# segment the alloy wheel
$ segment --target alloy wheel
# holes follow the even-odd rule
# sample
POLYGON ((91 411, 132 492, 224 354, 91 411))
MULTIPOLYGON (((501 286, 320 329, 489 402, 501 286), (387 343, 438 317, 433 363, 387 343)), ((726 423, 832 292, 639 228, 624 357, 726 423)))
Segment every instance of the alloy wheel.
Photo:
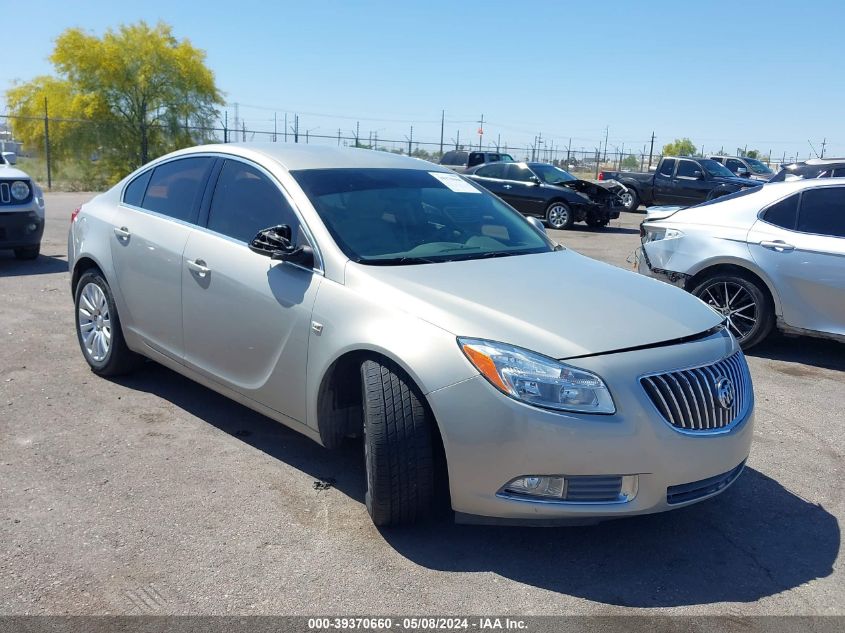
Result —
POLYGON ((86 354, 94 361, 99 363, 105 360, 108 356, 112 341, 111 323, 108 302, 105 294, 100 286, 94 283, 88 283, 82 290, 79 297, 78 324, 80 335, 86 354))
POLYGON ((725 317, 730 330, 740 342, 753 331, 759 317, 759 310, 756 301, 750 291, 745 286, 733 282, 719 281, 704 287, 698 296, 725 317))
POLYGON ((564 204, 555 204, 548 210, 548 220, 552 228, 559 229, 566 226, 569 222, 569 210, 564 204))
POLYGON ((628 191, 626 191, 620 194, 620 198, 626 210, 632 211, 633 201, 633 195, 628 191))

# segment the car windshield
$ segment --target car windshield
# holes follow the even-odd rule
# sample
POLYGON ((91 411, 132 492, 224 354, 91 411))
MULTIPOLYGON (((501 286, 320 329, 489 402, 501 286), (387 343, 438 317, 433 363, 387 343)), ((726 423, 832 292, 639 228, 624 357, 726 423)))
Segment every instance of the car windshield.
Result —
POLYGON ((711 176, 720 177, 735 178, 736 176, 729 170, 719 162, 709 159, 697 159, 699 163, 711 176))
POLYGON ((557 247, 522 216, 491 194, 455 174, 404 169, 365 169, 320 169, 292 171, 293 176, 310 200, 337 244, 350 259, 360 263, 374 265, 406 265, 549 252, 557 247))
POLYGON ((745 160, 751 169, 753 173, 764 175, 769 175, 775 173, 770 168, 759 160, 746 158, 745 160))
POLYGON ((538 175, 541 180, 548 184, 557 184, 579 180, 566 171, 555 166, 546 164, 533 164, 529 166, 533 172, 538 175))

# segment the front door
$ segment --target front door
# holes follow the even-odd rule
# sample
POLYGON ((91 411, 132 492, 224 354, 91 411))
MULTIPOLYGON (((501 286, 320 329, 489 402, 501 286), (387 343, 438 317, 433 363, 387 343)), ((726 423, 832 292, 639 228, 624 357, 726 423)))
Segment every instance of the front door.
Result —
POLYGON ((260 229, 283 224, 291 227, 295 242, 307 241, 298 219, 286 197, 270 176, 255 166, 238 160, 226 160, 217 181, 208 214, 207 230, 199 229, 190 236, 184 251, 182 269, 185 360, 188 365, 212 379, 258 402, 302 423, 306 423, 305 392, 307 352, 312 310, 318 287, 324 277, 318 272, 277 261, 249 250, 248 244, 260 229))
POLYGON ((841 335, 845 335, 845 186, 831 186, 804 190, 772 205, 753 226, 748 235, 749 248, 757 264, 768 273, 779 294, 785 323, 791 327, 841 335))

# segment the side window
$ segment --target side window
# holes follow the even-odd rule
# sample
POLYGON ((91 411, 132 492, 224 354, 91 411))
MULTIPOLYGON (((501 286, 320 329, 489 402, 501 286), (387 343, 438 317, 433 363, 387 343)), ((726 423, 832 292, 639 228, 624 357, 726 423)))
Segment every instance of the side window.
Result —
POLYGON ((123 198, 123 202, 132 206, 141 207, 145 193, 152 174, 152 170, 147 170, 128 184, 124 191, 123 198))
POLYGON ((835 168, 832 173, 832 177, 845 177, 845 170, 844 166, 839 168, 835 168))
POLYGON ((745 166, 738 160, 734 159, 728 159, 725 164, 728 169, 732 172, 736 174, 740 168, 745 166))
POLYGON ((196 222, 196 209, 199 197, 203 191, 207 175, 215 159, 208 157, 198 157, 173 160, 160 165, 152 172, 141 207, 185 222, 196 222))
POLYGON ((457 151, 450 151, 445 153, 441 161, 441 164, 450 165, 454 165, 459 163, 457 156, 457 151))
POLYGON ((479 165, 485 162, 484 153, 471 153, 469 156, 468 167, 479 165))
POLYGON ((500 163, 490 164, 480 168, 475 173, 475 175, 482 177, 502 179, 505 173, 505 165, 500 163))
POLYGON ((530 181, 534 174, 524 165, 517 163, 505 163, 506 171, 506 179, 510 180, 526 182, 530 181))
POLYGON ((278 187, 256 168, 239 161, 227 160, 219 174, 209 212, 208 228, 222 234, 244 242, 250 242, 260 230, 278 225, 286 224, 290 226, 295 241, 299 241, 299 223, 294 212, 278 187))
POLYGON ((845 237, 845 187, 823 187, 825 188, 809 189, 803 192, 798 219, 798 230, 803 232, 838 237, 845 237))
POLYGON ((680 160, 678 166, 677 177, 695 178, 695 171, 701 171, 700 166, 696 163, 692 161, 686 160, 680 160))
POLYGON ((797 215, 799 194, 794 194, 770 206, 763 214, 763 220, 770 224, 789 230, 795 230, 797 215))
POLYGON ((661 176, 670 177, 672 176, 675 165, 675 159, 666 159, 662 161, 660 166, 659 173, 661 176))

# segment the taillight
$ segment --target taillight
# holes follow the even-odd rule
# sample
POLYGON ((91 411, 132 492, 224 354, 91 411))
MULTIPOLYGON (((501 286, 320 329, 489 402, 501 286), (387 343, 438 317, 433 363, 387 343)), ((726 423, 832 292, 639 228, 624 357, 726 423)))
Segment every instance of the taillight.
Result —
POLYGON ((603 171, 599 173, 598 178, 599 181, 603 181, 605 177, 605 175, 603 171))
POLYGON ((71 217, 71 223, 73 223, 76 219, 82 207, 78 207, 72 212, 71 217))

